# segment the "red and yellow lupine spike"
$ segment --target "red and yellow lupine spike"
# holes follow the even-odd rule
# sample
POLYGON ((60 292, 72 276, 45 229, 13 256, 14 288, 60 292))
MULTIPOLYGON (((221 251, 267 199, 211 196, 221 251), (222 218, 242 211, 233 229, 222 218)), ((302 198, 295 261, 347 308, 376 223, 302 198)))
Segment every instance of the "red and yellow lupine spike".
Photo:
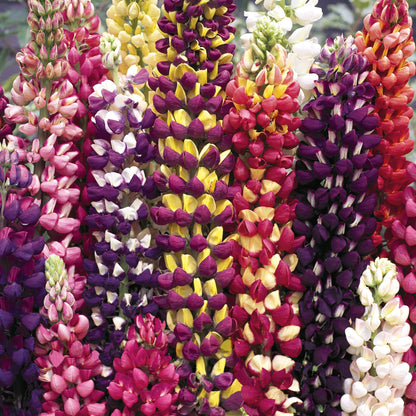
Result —
POLYGON ((289 197, 295 185, 294 172, 290 173, 293 161, 291 150, 297 146, 298 140, 294 133, 300 123, 300 119, 294 116, 299 107, 297 100, 300 88, 297 82, 293 81, 293 70, 286 66, 286 51, 278 45, 274 49, 276 55, 263 51, 267 64, 255 69, 249 62, 255 54, 255 50, 246 51, 238 68, 237 75, 228 85, 226 91, 233 107, 223 121, 225 130, 233 134, 232 142, 238 157, 233 171, 235 179, 241 184, 241 191, 235 194, 233 201, 237 216, 237 233, 234 237, 238 244, 233 253, 237 273, 229 289, 237 294, 236 305, 232 307, 230 314, 238 323, 238 328, 233 337, 234 350, 238 360, 234 368, 234 374, 241 384, 245 410, 250 415, 277 415, 295 412, 292 405, 301 401, 295 396, 299 389, 299 383, 293 379, 291 372, 295 364, 293 359, 301 352, 301 341, 298 337, 301 325, 297 304, 303 289, 300 279, 292 274, 297 264, 296 249, 302 245, 304 237, 295 238, 291 228, 296 202, 289 197), (253 72, 246 72, 251 67, 253 72))
POLYGON ((168 226, 165 234, 161 232, 155 239, 164 252, 164 260, 160 266, 162 273, 157 282, 166 294, 155 299, 167 312, 167 325, 171 332, 170 343, 176 354, 180 379, 178 414, 206 414, 225 415, 241 407, 241 385, 231 374, 235 361, 231 336, 236 328, 236 321, 229 316, 229 303, 234 301, 226 290, 234 276, 232 252, 233 242, 226 238, 225 231, 233 227, 235 214, 229 198, 232 193, 229 175, 233 168, 235 159, 231 152, 231 136, 223 132, 223 118, 229 106, 224 104, 226 83, 230 80, 234 47, 231 43, 235 29, 229 26, 233 19, 231 12, 236 8, 231 0, 190 2, 179 0, 166 0, 163 9, 164 16, 158 23, 164 37, 156 45, 160 55, 155 78, 149 78, 149 85, 154 91, 153 106, 158 115, 151 133, 158 146, 160 157, 160 171, 154 173, 154 179, 162 193, 160 204, 150 209, 153 220, 159 226, 168 226))
POLYGON ((409 79, 415 74, 415 64, 408 59, 414 53, 415 45, 412 35, 412 21, 408 12, 408 5, 406 0, 380 0, 374 5, 372 13, 365 17, 363 31, 356 34, 355 43, 359 51, 368 58, 370 69, 369 80, 376 89, 375 109, 374 113, 378 115, 380 120, 376 133, 382 136, 382 140, 373 153, 383 155, 383 164, 379 171, 378 185, 380 206, 376 213, 379 223, 378 230, 374 236, 375 244, 379 245, 382 241, 381 232, 383 226, 389 228, 396 217, 402 209, 402 197, 403 191, 411 180, 405 171, 410 163, 405 157, 413 148, 413 140, 409 139, 409 121, 413 114, 413 110, 409 105, 412 100, 414 92, 408 84, 409 79))

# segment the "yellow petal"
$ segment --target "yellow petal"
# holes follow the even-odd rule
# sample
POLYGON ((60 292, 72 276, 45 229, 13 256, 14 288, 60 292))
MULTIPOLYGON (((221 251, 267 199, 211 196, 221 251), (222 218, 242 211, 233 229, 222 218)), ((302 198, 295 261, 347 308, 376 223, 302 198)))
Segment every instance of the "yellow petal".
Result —
POLYGON ((175 121, 186 127, 188 127, 191 121, 192 121, 192 117, 188 114, 188 112, 183 109, 179 109, 174 112, 174 117, 175 121))
POLYGON ((203 183, 204 183, 204 186, 205 192, 212 193, 215 191, 216 182, 218 181, 218 177, 215 171, 213 171, 207 176, 206 177, 203 183))
POLYGON ((181 166, 179 166, 179 173, 178 171, 180 177, 186 181, 184 182, 189 182, 190 178, 190 172, 188 170, 181 166))
POLYGON ((198 205, 198 203, 197 199, 192 196, 187 194, 183 194, 183 207, 184 211, 191 214, 194 212, 198 205))
POLYGON ((276 286, 276 278, 273 273, 271 273, 264 268, 259 268, 256 272, 255 276, 256 278, 261 280, 266 289, 271 290, 275 288, 276 286))
POLYGON ((224 305, 220 310, 215 311, 213 319, 214 323, 217 324, 223 320, 224 318, 228 316, 228 305, 224 305))
POLYGON ((272 221, 274 216, 274 212, 275 212, 273 207, 267 207, 261 206, 256 208, 255 207, 255 211, 258 215, 261 220, 268 219, 271 221, 272 221))
POLYGON ((210 172, 207 168, 203 167, 199 167, 196 174, 197 178, 202 182, 204 182, 205 178, 210 174, 210 172))
POLYGON ((220 348, 216 354, 215 353, 216 357, 220 358, 224 357, 225 358, 231 355, 232 354, 233 346, 231 339, 226 339, 220 346, 220 348))
POLYGON ((287 264, 288 264, 290 271, 294 271, 297 265, 298 261, 296 254, 289 254, 283 257, 283 261, 287 264))
POLYGON ((197 262, 199 266, 201 262, 211 254, 211 252, 210 248, 206 248, 200 252, 197 257, 197 262))
POLYGON ((265 169, 256 169, 250 168, 250 175, 252 179, 262 180, 263 176, 264 178, 265 169))
POLYGON ((201 356, 197 358, 196 365, 196 372, 203 375, 206 375, 206 370, 205 361, 203 357, 201 356))
POLYGON ((218 215, 224 211, 226 207, 231 207, 232 211, 233 209, 234 211, 232 203, 228 200, 219 200, 221 201, 217 201, 216 204, 217 207, 215 212, 214 215, 218 215))
MULTIPOLYGON (((180 154, 183 152, 183 142, 179 140, 174 139, 172 136, 169 136, 165 141, 165 146, 167 146, 169 147, 176 152, 180 154)), ((168 119, 169 117, 170 111, 169 113, 168 111, 168 119)), ((170 122, 169 120, 169 122, 168 125, 170 122)))
POLYGON ((173 272, 178 267, 175 255, 167 253, 164 253, 164 256, 165 264, 169 271, 173 272))
POLYGON ((216 48, 226 43, 224 41, 221 37, 222 36, 217 35, 213 40, 212 38, 211 44, 211 48, 216 48))
POLYGON ((176 345, 176 356, 179 358, 183 358, 183 354, 182 352, 184 344, 179 342, 176 345))
POLYGON ((256 212, 249 209, 243 209, 245 210, 241 210, 238 216, 239 219, 245 219, 253 223, 255 223, 259 221, 259 217, 257 213, 256 212))
POLYGON ((190 296, 193 292, 193 290, 190 285, 186 285, 182 286, 176 286, 173 290, 181 296, 181 297, 186 298, 190 296))
POLYGON ((206 37, 206 35, 209 30, 209 28, 205 27, 200 21, 197 25, 197 29, 200 36, 201 37, 206 37))
POLYGON ((194 30, 196 29, 196 24, 197 24, 199 20, 199 16, 195 16, 190 18, 187 24, 189 28, 189 29, 194 30))
POLYGON ((176 25, 178 33, 178 35, 181 39, 183 36, 183 32, 185 28, 185 25, 182 23, 177 23, 176 25))
POLYGON ((198 119, 201 121, 204 126, 204 130, 207 131, 211 129, 216 126, 216 116, 215 114, 211 114, 207 111, 206 110, 202 110, 200 114, 198 115, 198 119))
POLYGON ((195 278, 193 279, 194 293, 195 293, 200 296, 202 296, 202 284, 200 279, 199 278, 195 278))
POLYGON ((259 253, 263 248, 263 241, 260 235, 256 234, 255 236, 249 237, 247 237, 242 235, 241 234, 239 239, 240 245, 252 255, 259 253))
POLYGON ((233 58, 233 55, 230 53, 224 53, 226 54, 222 54, 218 61, 219 65, 222 65, 231 62, 233 58))
POLYGON ((203 194, 197 199, 198 205, 199 206, 203 206, 205 205, 211 213, 217 212, 216 211, 216 204, 215 200, 212 196, 207 194, 203 194))
POLYGON ((189 65, 185 63, 182 63, 178 65, 175 70, 175 78, 178 80, 180 80, 186 72, 187 73, 191 73, 196 75, 196 71, 189 65))
POLYGON ((216 8, 212 8, 208 6, 204 6, 204 15, 207 20, 212 20, 216 13, 216 8))
POLYGON ((202 225, 197 223, 194 223, 192 233, 193 236, 199 235, 203 235, 202 230, 202 225))
POLYGON ((237 392, 241 391, 242 387, 242 384, 236 379, 235 379, 230 387, 224 391, 223 392, 222 397, 226 399, 227 398, 228 398, 233 394, 237 393, 237 392))
MULTIPOLYGON (((177 56, 177 52, 175 48, 171 47, 169 47, 167 51, 167 57, 170 62, 173 62, 176 56, 177 56)), ((171 67, 173 66, 172 64, 171 67)))
POLYGON ((185 271, 186 272, 192 275, 194 275, 195 274, 197 270, 197 266, 196 261, 193 256, 192 256, 188 254, 185 254, 181 256, 182 263, 182 267, 185 271))
POLYGON ((209 393, 207 398, 210 406, 212 407, 216 407, 219 406, 220 400, 220 391, 214 391, 214 390, 209 393))
POLYGON ((283 96, 287 88, 287 85, 283 84, 281 84, 279 85, 274 87, 273 91, 273 95, 277 98, 279 98, 283 96))
POLYGON ((265 306, 268 310, 272 310, 276 309, 281 306, 280 294, 279 289, 268 294, 264 300, 264 304, 265 306))
POLYGON ((248 323, 246 323, 243 330, 243 336, 246 341, 250 344, 254 343, 255 339, 254 335, 248 323))
MULTIPOLYGON (((168 310, 166 317, 166 321, 168 328, 172 331, 173 331, 175 327, 177 322, 176 319, 176 312, 171 310, 168 310)), ((192 326, 189 327, 192 328, 192 326)))
POLYGON ((300 327, 295 325, 287 325, 289 326, 282 327, 278 332, 278 337, 280 341, 289 341, 296 338, 299 335, 300 331, 300 327))
POLYGON ((261 190, 261 194, 265 194, 271 191, 275 194, 276 194, 280 191, 281 187, 281 185, 276 182, 271 180, 263 179, 261 183, 262 185, 261 190))
POLYGON ((203 313, 207 313, 208 304, 207 300, 204 300, 204 304, 202 306, 199 310, 198 316, 203 313))
MULTIPOLYGON (((177 313, 176 320, 176 322, 180 322, 190 328, 193 328, 193 317, 192 313, 189 309, 185 308, 181 308, 177 313)), ((168 314, 170 311, 169 309, 168 314)))
POLYGON ((251 267, 247 267, 244 271, 243 276, 242 274, 242 279, 244 283, 247 287, 249 287, 257 280, 252 272, 251 267))
POLYGON ((232 266, 234 260, 232 256, 222 260, 218 260, 217 263, 217 271, 222 271, 228 269, 232 266))
POLYGON ((219 244, 223 241, 223 228, 220 226, 214 227, 208 235, 207 240, 209 245, 211 246, 215 246, 219 244))
POLYGON ((192 338, 193 339, 191 339, 193 343, 199 347, 201 346, 201 339, 199 334, 197 333, 193 333, 192 338))
POLYGON ((216 362, 213 367, 211 373, 211 377, 212 379, 217 375, 223 374, 225 369, 226 359, 224 358, 222 358, 216 362))
MULTIPOLYGON (((211 297, 217 295, 218 293, 217 287, 216 283, 214 279, 209 279, 209 280, 205 282, 203 286, 204 292, 207 296, 211 297)), ((223 319, 222 317, 220 320, 223 319)), ((222 307, 221 311, 223 309, 222 307)))
POLYGON ((200 158, 198 149, 195 142, 193 140, 185 139, 183 143, 183 150, 189 153, 198 159, 200 158))
POLYGON ((168 166, 163 164, 160 167, 160 168, 161 173, 166 177, 164 178, 168 179, 172 173, 172 172, 168 166))
POLYGON ((200 88, 201 84, 198 82, 197 82, 192 90, 191 90, 187 92, 187 96, 189 99, 194 97, 198 95, 200 95, 200 88))
POLYGON ((164 206, 173 211, 175 211, 178 209, 182 209, 182 202, 179 196, 174 194, 166 194, 162 197, 162 201, 164 205, 164 206))
POLYGON ((174 235, 175 235, 188 239, 190 238, 189 231, 188 227, 182 227, 175 223, 172 223, 168 225, 169 234, 174 235))
POLYGON ((276 242, 280 239, 281 233, 278 225, 276 224, 274 224, 272 233, 269 237, 272 242, 276 242))
MULTIPOLYGON (((187 96, 186 92, 180 83, 178 82, 176 86, 175 95, 177 98, 186 103, 187 103, 187 96)), ((173 65, 170 66, 173 68, 173 65)))
POLYGON ((254 203, 258 198, 257 194, 256 194, 246 186, 244 186, 243 191, 243 195, 244 199, 250 203, 254 203))
POLYGON ((205 69, 203 70, 201 70, 197 71, 197 75, 199 84, 204 85, 207 83, 207 79, 208 75, 207 74, 207 70, 205 69))

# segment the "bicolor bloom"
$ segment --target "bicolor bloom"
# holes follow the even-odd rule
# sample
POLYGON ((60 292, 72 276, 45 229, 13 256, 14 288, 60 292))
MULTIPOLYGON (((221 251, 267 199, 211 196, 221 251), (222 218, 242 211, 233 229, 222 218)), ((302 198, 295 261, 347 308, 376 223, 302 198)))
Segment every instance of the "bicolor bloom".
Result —
POLYGON ((302 333, 304 340, 304 351, 301 357, 302 366, 300 372, 301 397, 304 401, 303 410, 304 414, 313 414, 317 408, 320 413, 340 415, 339 405, 342 392, 343 379, 349 377, 349 359, 345 352, 346 340, 344 333, 350 319, 363 316, 363 307, 354 295, 359 283, 359 279, 367 264, 366 257, 374 248, 371 237, 376 227, 376 221, 372 216, 376 203, 376 194, 367 194, 367 189, 376 183, 381 160, 380 156, 371 156, 368 151, 380 143, 380 136, 372 132, 378 125, 378 118, 371 114, 374 108, 371 102, 375 90, 367 80, 367 61, 358 53, 351 37, 346 39, 340 38, 328 40, 321 53, 314 71, 320 78, 315 84, 316 97, 304 106, 307 116, 302 122, 300 129, 303 134, 297 153, 298 157, 295 168, 298 185, 295 194, 299 200, 295 210, 296 216, 292 227, 296 235, 305 235, 307 244, 296 251, 299 261, 297 271, 303 284, 307 289, 299 303, 300 315, 305 327, 302 333))

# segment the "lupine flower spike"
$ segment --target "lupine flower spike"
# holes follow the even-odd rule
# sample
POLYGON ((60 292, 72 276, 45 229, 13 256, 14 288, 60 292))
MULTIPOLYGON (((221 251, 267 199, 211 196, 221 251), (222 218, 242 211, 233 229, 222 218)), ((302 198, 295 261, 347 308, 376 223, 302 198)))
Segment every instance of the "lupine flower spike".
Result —
POLYGON ((382 162, 381 156, 370 156, 368 151, 380 143, 380 136, 372 132, 378 125, 378 118, 371 114, 374 108, 370 103, 375 90, 367 80, 367 60, 358 53, 352 38, 339 37, 334 40, 329 39, 323 49, 314 71, 320 78, 315 84, 316 97, 303 107, 308 115, 302 122, 300 129, 303 135, 297 154, 296 171, 298 186, 296 192, 299 202, 296 207, 296 218, 292 227, 296 235, 306 235, 306 246, 297 250, 299 261, 297 270, 307 291, 299 303, 300 315, 305 326, 302 334, 304 351, 299 362, 301 397, 304 401, 302 414, 342 415, 339 406, 344 378, 350 377, 349 358, 346 354, 347 343, 344 332, 350 320, 363 316, 363 308, 355 295, 361 275, 367 265, 366 257, 374 248, 371 236, 376 228, 376 220, 372 217, 376 204, 376 197, 374 193, 366 195, 367 189, 376 183, 379 169, 382 162))

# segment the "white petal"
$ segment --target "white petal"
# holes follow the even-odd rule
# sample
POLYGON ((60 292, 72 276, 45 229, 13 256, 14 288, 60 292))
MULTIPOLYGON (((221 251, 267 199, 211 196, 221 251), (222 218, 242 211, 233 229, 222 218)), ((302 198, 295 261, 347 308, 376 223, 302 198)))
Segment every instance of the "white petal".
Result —
POLYGON ((340 404, 343 411, 350 413, 354 412, 356 410, 357 406, 351 395, 347 394, 344 394, 341 398, 340 404))

